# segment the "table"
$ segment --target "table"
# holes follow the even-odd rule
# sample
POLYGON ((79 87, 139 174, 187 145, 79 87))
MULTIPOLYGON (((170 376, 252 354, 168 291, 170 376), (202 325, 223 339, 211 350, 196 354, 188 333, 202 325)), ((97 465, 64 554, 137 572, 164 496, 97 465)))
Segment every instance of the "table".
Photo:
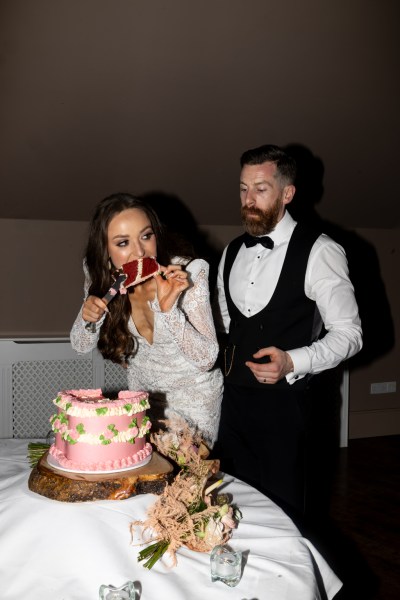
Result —
POLYGON ((139 547, 131 545, 130 522, 135 519, 144 519, 147 506, 154 502, 155 497, 149 494, 118 501, 112 500, 78 503, 62 503, 36 494, 28 489, 28 478, 31 470, 26 457, 29 440, 3 439, 0 444, 0 587, 2 600, 97 600, 100 585, 104 583, 119 586, 129 580, 138 582, 141 590, 140 600, 203 600, 208 597, 218 600, 331 600, 340 589, 341 583, 322 557, 309 541, 302 536, 288 516, 269 499, 241 481, 225 475, 225 492, 230 493, 242 512, 243 518, 231 541, 233 549, 244 551, 245 563, 242 579, 236 587, 230 588, 221 582, 211 582, 210 575, 209 554, 197 553, 184 548, 178 550, 178 567, 170 568, 160 561, 149 571, 136 561, 139 547))

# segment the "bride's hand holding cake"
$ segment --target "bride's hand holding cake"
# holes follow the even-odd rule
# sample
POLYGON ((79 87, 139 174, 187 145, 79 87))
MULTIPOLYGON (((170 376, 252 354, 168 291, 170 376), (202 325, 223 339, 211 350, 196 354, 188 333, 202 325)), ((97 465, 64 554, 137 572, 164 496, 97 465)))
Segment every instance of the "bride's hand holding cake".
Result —
POLYGON ((168 312, 174 305, 179 297, 185 290, 189 288, 188 274, 183 270, 181 265, 170 265, 166 268, 161 267, 161 273, 159 273, 154 276, 157 288, 157 297, 161 312, 168 312))

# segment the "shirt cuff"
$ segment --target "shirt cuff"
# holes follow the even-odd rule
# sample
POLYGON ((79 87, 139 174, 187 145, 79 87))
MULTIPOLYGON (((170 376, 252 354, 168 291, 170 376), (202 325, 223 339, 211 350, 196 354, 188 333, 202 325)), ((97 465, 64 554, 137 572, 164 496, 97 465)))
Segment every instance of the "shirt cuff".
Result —
POLYGON ((293 350, 287 351, 293 363, 294 370, 285 376, 287 381, 290 385, 303 378, 310 372, 311 368, 311 362, 309 354, 306 348, 299 348, 293 350))

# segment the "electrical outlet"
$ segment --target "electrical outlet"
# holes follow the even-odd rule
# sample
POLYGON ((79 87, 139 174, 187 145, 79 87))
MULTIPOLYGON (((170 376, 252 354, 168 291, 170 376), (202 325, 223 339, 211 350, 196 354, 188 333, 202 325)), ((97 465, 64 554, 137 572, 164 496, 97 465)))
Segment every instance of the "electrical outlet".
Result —
POLYGON ((388 382, 372 383, 370 387, 370 394, 378 394, 391 393, 395 393, 397 388, 397 383, 398 382, 394 381, 392 382, 388 382))

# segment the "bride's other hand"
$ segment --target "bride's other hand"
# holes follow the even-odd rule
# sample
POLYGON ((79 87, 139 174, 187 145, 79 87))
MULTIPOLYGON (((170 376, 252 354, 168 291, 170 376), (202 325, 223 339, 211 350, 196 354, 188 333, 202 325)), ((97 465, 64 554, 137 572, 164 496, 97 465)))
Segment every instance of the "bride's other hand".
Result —
POLYGON ((186 290, 189 286, 188 276, 187 272, 183 270, 181 265, 168 265, 168 267, 161 267, 161 273, 154 276, 157 287, 157 296, 161 312, 169 312, 182 292, 186 290))

